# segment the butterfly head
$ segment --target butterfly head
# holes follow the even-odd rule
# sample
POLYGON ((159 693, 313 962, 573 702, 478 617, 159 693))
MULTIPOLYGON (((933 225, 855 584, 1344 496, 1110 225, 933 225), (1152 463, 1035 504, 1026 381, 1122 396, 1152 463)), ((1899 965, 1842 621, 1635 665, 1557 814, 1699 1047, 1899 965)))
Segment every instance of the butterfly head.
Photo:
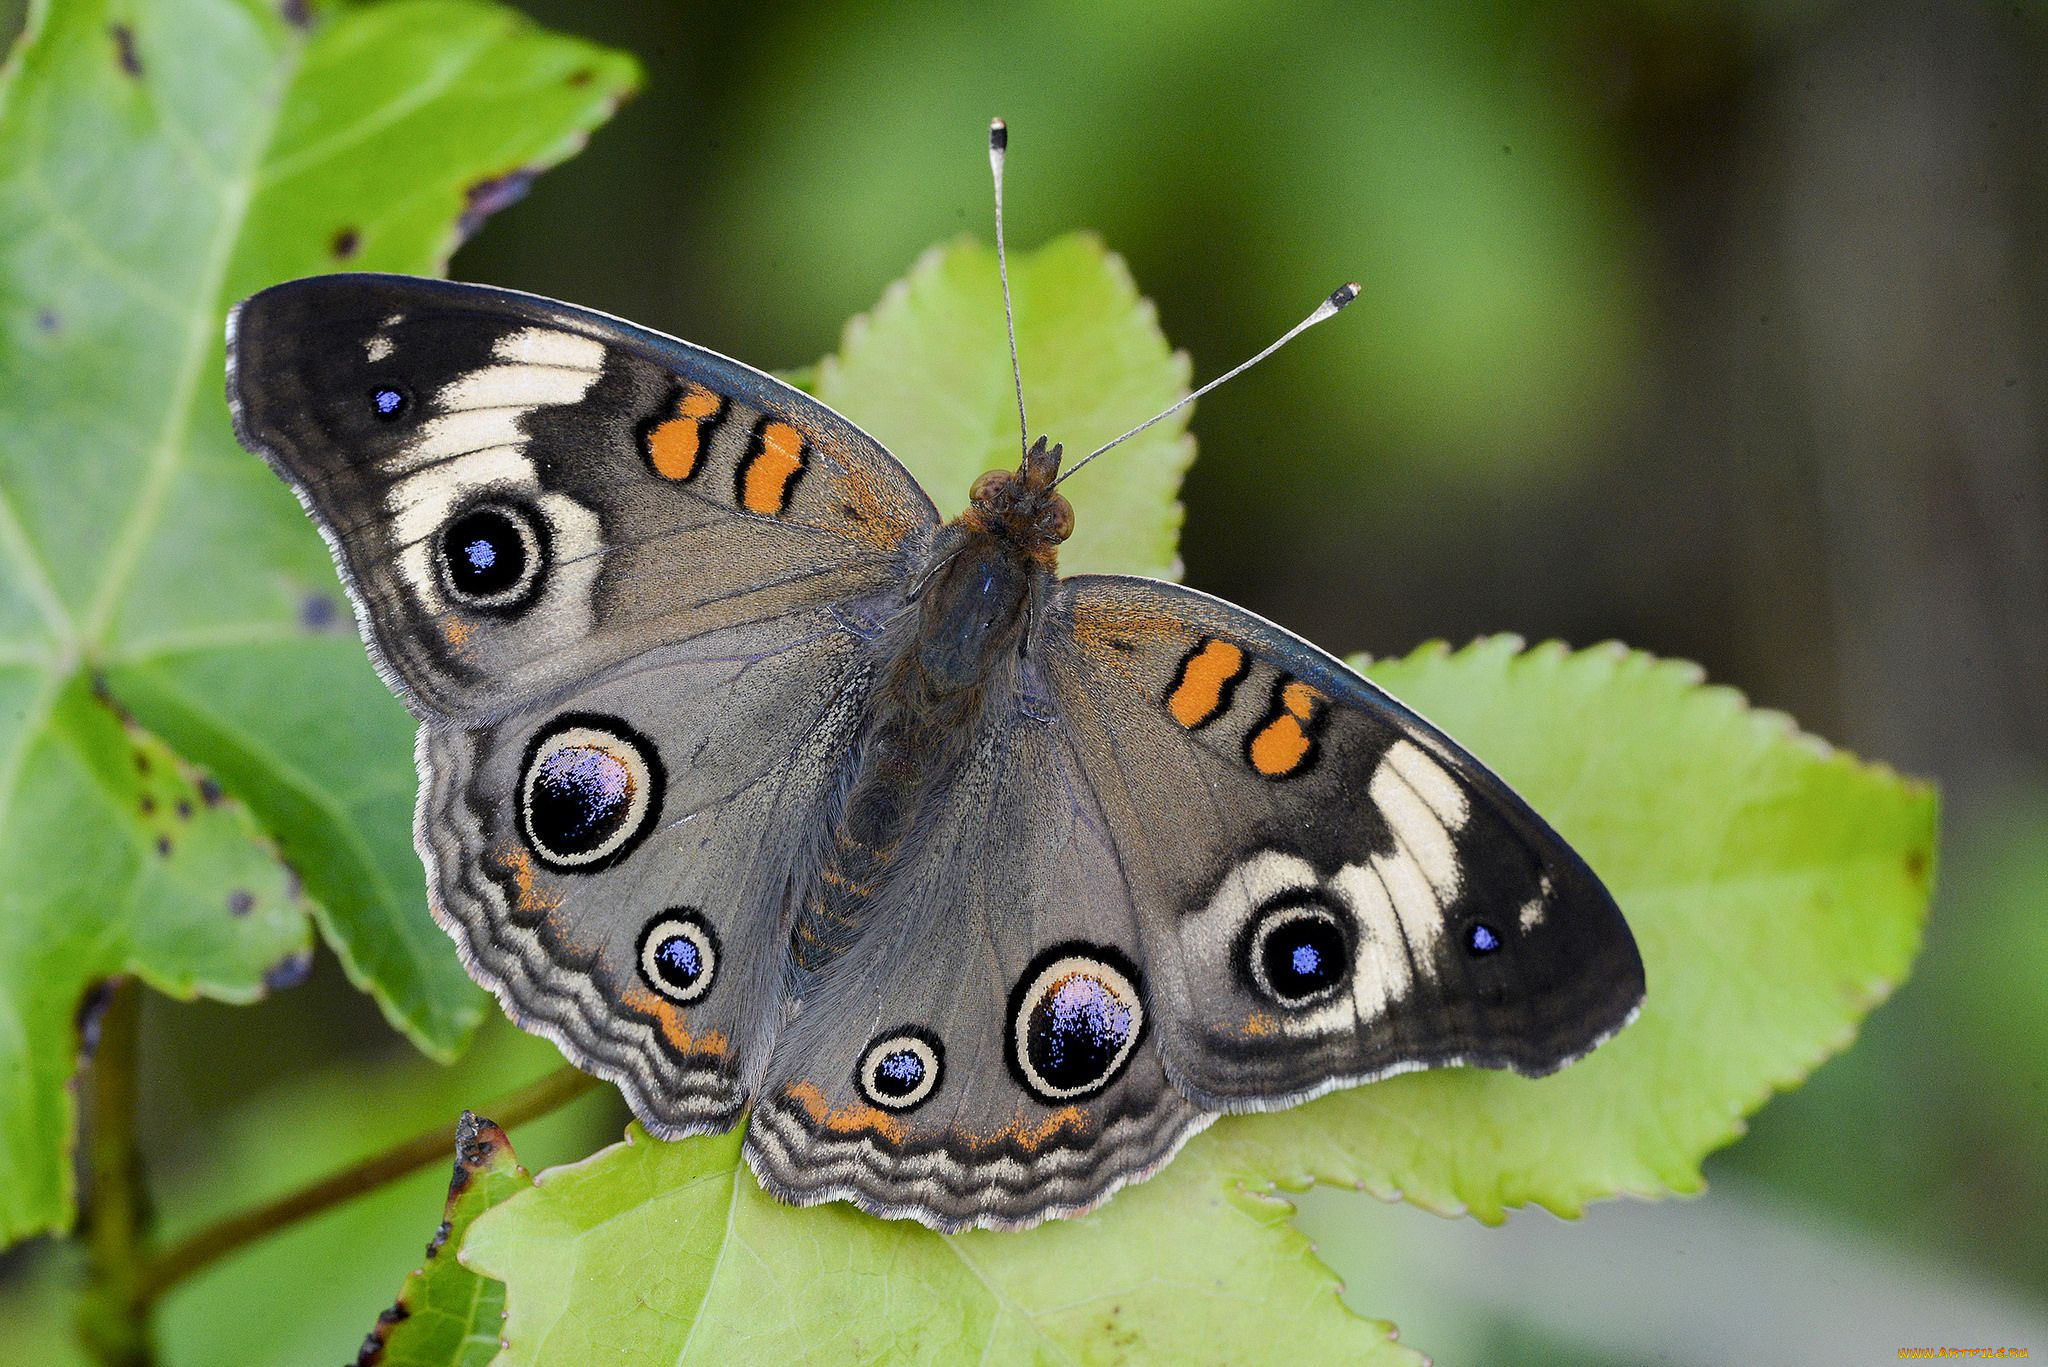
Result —
POLYGON ((1036 558, 1051 559, 1058 545, 1070 536, 1075 523, 1071 503, 1054 489, 1064 448, 1041 436, 1025 453, 1018 470, 991 470, 977 479, 970 492, 971 505, 962 520, 975 529, 1008 537, 1036 558))

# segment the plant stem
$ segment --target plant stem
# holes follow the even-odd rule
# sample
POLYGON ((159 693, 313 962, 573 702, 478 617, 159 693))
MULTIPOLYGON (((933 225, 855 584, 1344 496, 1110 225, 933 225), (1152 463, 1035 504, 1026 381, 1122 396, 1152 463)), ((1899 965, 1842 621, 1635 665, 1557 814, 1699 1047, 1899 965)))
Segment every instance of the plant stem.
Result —
POLYGON ((87 1073, 89 1130, 85 1156, 86 1199, 83 1234, 87 1253, 88 1293, 78 1312, 82 1342, 97 1362, 113 1367, 144 1367, 153 1361, 148 1298, 142 1287, 148 1256, 149 1205, 136 1130, 141 986, 131 978, 111 980, 97 1023, 98 1038, 87 1073))
MULTIPOLYGON (((181 1282, 253 1242, 440 1161, 453 1161, 453 1121, 415 1136, 301 1188, 246 1211, 229 1216, 182 1239, 141 1270, 137 1292, 145 1307, 181 1282)), ((475 1110, 506 1128, 549 1114, 598 1085, 596 1079, 566 1065, 475 1110)))

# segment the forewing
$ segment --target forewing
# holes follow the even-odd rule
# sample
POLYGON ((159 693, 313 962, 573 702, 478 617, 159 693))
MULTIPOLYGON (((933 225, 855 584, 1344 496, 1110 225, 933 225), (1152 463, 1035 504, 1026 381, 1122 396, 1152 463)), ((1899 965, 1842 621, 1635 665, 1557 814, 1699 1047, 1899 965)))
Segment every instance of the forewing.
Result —
POLYGON ((1064 582, 1043 646, 1057 712, 1073 727, 1134 897, 1166 1072, 1197 1103, 1227 1110, 1286 1106, 1334 1087, 1415 1068, 1464 1063, 1543 1075, 1581 1056, 1628 1021, 1644 996, 1643 966, 1621 911, 1585 862, 1495 775, 1436 729, 1332 657, 1242 609, 1176 585, 1115 577, 1081 577, 1064 582))
POLYGON ((672 639, 861 595, 898 580, 937 516, 915 481, 875 443, 815 400, 749 367, 599 313, 495 288, 397 276, 335 275, 282 284, 243 301, 229 321, 229 397, 242 443, 263 455, 295 490, 327 538, 356 604, 365 638, 387 679, 421 717, 482 719, 516 709, 672 639))

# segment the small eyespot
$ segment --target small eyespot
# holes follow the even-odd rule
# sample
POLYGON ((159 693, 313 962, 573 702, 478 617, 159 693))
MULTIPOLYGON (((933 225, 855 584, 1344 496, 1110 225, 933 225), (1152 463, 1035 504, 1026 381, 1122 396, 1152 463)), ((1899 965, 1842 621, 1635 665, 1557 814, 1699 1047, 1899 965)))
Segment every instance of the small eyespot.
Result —
POLYGON ((654 825, 661 805, 663 772, 654 746, 616 718, 569 713, 558 718, 531 741, 521 771, 518 792, 518 821, 523 838, 545 866, 562 872, 593 872, 621 860, 654 825))
POLYGON ((1476 957, 1488 955, 1500 949, 1502 943, 1497 933, 1487 924, 1482 922, 1472 924, 1466 934, 1466 945, 1470 953, 1476 957))
POLYGON ((1290 901, 1261 910, 1242 943, 1245 966, 1259 992, 1286 1008, 1303 1006, 1333 997, 1349 978, 1352 968, 1352 938, 1347 920, 1320 901, 1290 901))
POLYGON ((925 1102, 938 1088, 943 1072, 943 1049, 935 1035, 916 1027, 907 1027, 877 1038, 863 1053, 854 1078, 861 1093, 870 1103, 893 1111, 907 1111, 925 1102))
POLYGON ((410 400, 404 390, 391 385, 379 385, 371 391, 370 402, 373 415, 380 420, 390 421, 400 417, 409 405, 410 400))
POLYGON ((639 947, 639 968, 644 979, 657 993, 682 1005, 701 999, 713 986, 720 954, 715 934, 699 912, 678 908, 652 920, 642 933, 639 947))
POLYGON ((1093 1094, 1107 1086, 1128 1063, 1143 1032, 1145 1016, 1134 969, 1114 950, 1074 943, 1042 953, 1020 980, 1012 998, 1008 1044, 1011 1064, 1027 1088, 1045 1102, 1061 1102, 1093 1094))
POLYGON ((548 557, 544 524, 526 506, 485 502, 460 512, 443 527, 436 544, 436 558, 446 594, 462 607, 493 613, 511 613, 529 605, 539 592, 548 557))

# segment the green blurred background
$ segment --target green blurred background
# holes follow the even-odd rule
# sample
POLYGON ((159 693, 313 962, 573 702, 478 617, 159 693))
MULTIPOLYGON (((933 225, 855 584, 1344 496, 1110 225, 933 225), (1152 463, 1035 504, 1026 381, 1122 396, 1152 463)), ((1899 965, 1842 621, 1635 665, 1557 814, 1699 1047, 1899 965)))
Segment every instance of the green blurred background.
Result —
MULTIPOLYGON (((2039 5, 1648 0, 1460 5, 1295 3, 693 5, 634 0, 520 0, 540 21, 634 51, 649 69, 644 96, 457 255, 454 274, 594 304, 768 367, 807 364, 933 241, 990 230, 984 122, 998 112, 1012 124, 1009 239, 1020 248, 1087 226, 1123 254, 1200 377, 1235 364, 1346 277, 1366 288, 1348 315, 1201 405, 1184 543, 1188 579, 1349 652, 1499 631, 1679 654, 1837 743, 1941 782, 1947 806, 1942 889, 1919 970, 1848 1054, 1755 1117, 1750 1136, 1708 1164, 1714 1190, 1699 1202, 1607 1205, 1573 1226, 1532 1211, 1493 1231, 1340 1192, 1311 1193, 1302 1217, 1359 1308, 1447 1363, 1875 1362, 1917 1345, 2048 1347, 2048 333, 2048 14, 2039 5)), ((495 1022, 469 1060, 443 1071, 412 1057, 326 958, 308 985, 250 1010, 149 1003, 147 1147, 168 1233, 280 1189, 547 1070, 553 1051, 495 1022)), ((167 1304, 168 1361, 293 1363, 346 1358, 439 1220, 436 1172, 249 1251, 167 1304)), ((0 1361, 64 1362, 63 1250, 38 1246, 0 1259, 0 1361)), ((617 1132, 616 1103, 596 1097, 513 1137, 529 1166, 576 1157, 617 1132)))

